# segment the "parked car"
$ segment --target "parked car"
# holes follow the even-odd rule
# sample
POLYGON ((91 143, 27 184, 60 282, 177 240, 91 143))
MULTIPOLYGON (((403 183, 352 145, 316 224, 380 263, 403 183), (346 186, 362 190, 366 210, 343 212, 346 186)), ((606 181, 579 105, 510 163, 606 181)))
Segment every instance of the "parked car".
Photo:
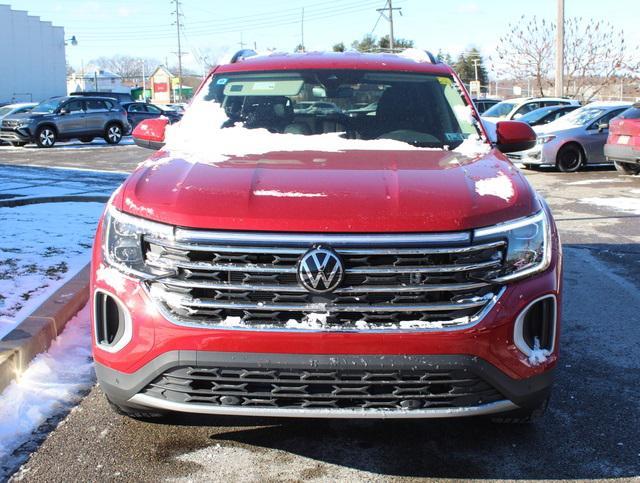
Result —
POLYGON ((616 168, 620 173, 628 175, 635 175, 640 174, 640 103, 637 103, 610 121, 609 135, 606 143, 604 149, 605 156, 608 161, 613 162, 616 168))
POLYGON ((478 113, 482 115, 486 111, 490 108, 499 103, 503 101, 499 99, 487 98, 472 98, 473 103, 476 107, 478 113))
MULTIPOLYGON (((187 113, 160 152, 138 167, 111 199, 100 222, 93 249, 91 288, 93 349, 97 378, 115 410, 136 417, 157 417, 172 411, 222 415, 347 418, 418 418, 490 415, 503 422, 527 421, 545 410, 557 361, 560 314, 561 251, 553 218, 544 200, 503 154, 535 144, 535 132, 523 122, 502 122, 497 125, 498 144, 490 145, 462 83, 449 66, 434 61, 415 62, 415 56, 343 53, 236 56, 237 62, 218 66, 209 74, 187 113), (295 114, 293 100, 312 100, 316 85, 323 85, 328 103, 339 99, 345 111, 377 97, 376 116, 295 114)), ((133 132, 136 143, 163 145, 166 118, 143 120, 133 132)))
POLYGON ((553 106, 545 107, 529 112, 518 119, 519 121, 524 122, 532 126, 538 126, 548 124, 581 107, 577 105, 570 105, 568 106, 553 106))
POLYGON ((537 144, 534 148, 518 153, 511 153, 509 157, 522 163, 525 167, 545 165, 555 166, 562 172, 574 172, 588 164, 603 164, 607 162, 604 155, 604 146, 607 141, 609 121, 627 109, 632 104, 621 102, 593 102, 572 112, 561 118, 549 124, 535 128, 538 138, 537 144))
POLYGON ((570 106, 568 105, 579 106, 579 101, 565 98, 559 98, 543 97, 541 98, 519 98, 502 101, 490 108, 482 114, 483 119, 493 122, 497 122, 503 120, 516 120, 530 112, 545 107, 563 105, 570 106))
MULTIPOLYGON (((37 103, 17 103, 15 104, 10 104, 0 107, 0 127, 1 125, 1 121, 6 117, 11 116, 15 114, 21 114, 30 112, 31 110, 37 103)), ((21 146, 25 143, 18 142, 12 142, 11 144, 14 146, 21 146)), ((0 145, 2 142, 0 139, 0 145)))
POLYGON ((178 122, 182 117, 182 113, 168 109, 163 109, 153 104, 142 102, 133 102, 129 103, 123 103, 121 104, 127 113, 127 117, 133 129, 137 124, 143 120, 164 116, 168 118, 170 123, 178 122))
POLYGON ((82 92, 75 92, 70 94, 71 96, 98 97, 106 97, 112 99, 114 99, 120 103, 130 102, 134 101, 130 93, 106 92, 93 92, 86 91, 82 92))
POLYGON ((67 97, 51 98, 35 106, 29 113, 17 114, 5 117, 1 122, 0 129, 0 140, 12 143, 24 144, 35 142, 40 148, 49 148, 54 146, 57 141, 73 139, 79 139, 83 142, 90 142, 96 137, 102 137, 110 144, 118 144, 124 135, 130 131, 130 126, 125 112, 119 104, 113 99, 98 97, 67 97))
POLYGON ((186 103, 173 103, 171 104, 167 104, 164 108, 169 109, 175 111, 179 113, 184 113, 184 112, 188 106, 188 104, 186 103))

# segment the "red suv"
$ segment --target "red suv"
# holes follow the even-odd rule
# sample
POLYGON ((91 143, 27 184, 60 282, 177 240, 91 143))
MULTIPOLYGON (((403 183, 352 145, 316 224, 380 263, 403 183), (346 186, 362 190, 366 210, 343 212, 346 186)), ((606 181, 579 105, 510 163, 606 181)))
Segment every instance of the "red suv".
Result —
POLYGON ((513 120, 497 123, 497 144, 490 144, 466 90, 452 69, 423 52, 411 51, 402 55, 342 53, 239 55, 230 64, 218 66, 207 77, 181 122, 168 127, 163 119, 143 121, 133 134, 140 144, 164 147, 133 173, 111 199, 99 225, 94 246, 91 288, 95 362, 99 383, 115 409, 135 417, 153 417, 172 411, 222 415, 348 418, 421 418, 486 415, 508 422, 529 420, 546 408, 558 355, 561 294, 561 248, 549 207, 503 153, 531 148, 536 136, 528 125, 513 120), (295 107, 328 101, 337 107, 329 112, 295 107))
POLYGON ((628 175, 635 175, 640 174, 640 102, 628 109, 612 120, 609 125, 609 135, 604 150, 607 160, 613 161, 616 168, 620 173, 628 175))

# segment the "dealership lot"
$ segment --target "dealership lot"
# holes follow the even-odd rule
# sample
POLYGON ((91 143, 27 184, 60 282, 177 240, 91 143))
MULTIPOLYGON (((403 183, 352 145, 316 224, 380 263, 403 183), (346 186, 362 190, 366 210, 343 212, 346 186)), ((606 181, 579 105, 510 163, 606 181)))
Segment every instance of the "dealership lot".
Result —
MULTIPOLYGON (((196 481, 218 479, 253 481, 275 479, 345 480, 350 479, 478 478, 527 479, 634 477, 640 472, 639 414, 640 398, 637 389, 637 375, 640 369, 640 330, 636 308, 640 305, 640 177, 622 177, 610 169, 594 169, 569 175, 550 170, 525 172, 551 205, 565 246, 565 295, 561 361, 550 411, 543 420, 530 427, 504 427, 477 420, 385 422, 328 421, 264 421, 194 417, 176 419, 165 424, 144 423, 113 415, 96 387, 49 437, 16 477, 31 481, 65 480, 70 474, 79 480, 196 481)), ((0 148, 0 163, 120 171, 130 171, 151 152, 132 146, 78 145, 74 147, 61 146, 49 150, 0 148)), ((50 170, 51 180, 64 178, 65 170, 50 170)), ((94 175, 95 183, 100 185, 100 174, 94 175)), ((26 456, 32 446, 21 449, 26 456)), ((38 171, 45 184, 47 175, 38 171)))

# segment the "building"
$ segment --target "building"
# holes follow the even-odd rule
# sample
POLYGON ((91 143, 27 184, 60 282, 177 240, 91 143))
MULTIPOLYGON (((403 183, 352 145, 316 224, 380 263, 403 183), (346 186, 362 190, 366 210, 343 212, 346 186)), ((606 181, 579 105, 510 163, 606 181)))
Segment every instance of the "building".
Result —
POLYGON ((0 71, 0 103, 23 101, 37 102, 52 96, 64 95, 66 91, 65 35, 62 27, 53 26, 51 22, 41 21, 39 17, 30 15, 25 11, 13 10, 7 5, 0 5, 0 57, 2 64, 0 71))
POLYGON ((84 74, 80 73, 75 73, 70 76, 67 82, 67 89, 68 93, 84 91, 99 92, 131 93, 131 87, 123 86, 121 76, 109 71, 101 69, 92 69, 84 71, 84 74))
POLYGON ((185 76, 182 80, 182 86, 180 86, 178 77, 174 75, 164 66, 158 66, 149 78, 151 86, 151 102, 158 104, 169 104, 169 103, 187 100, 192 97, 194 88, 185 84, 185 76))

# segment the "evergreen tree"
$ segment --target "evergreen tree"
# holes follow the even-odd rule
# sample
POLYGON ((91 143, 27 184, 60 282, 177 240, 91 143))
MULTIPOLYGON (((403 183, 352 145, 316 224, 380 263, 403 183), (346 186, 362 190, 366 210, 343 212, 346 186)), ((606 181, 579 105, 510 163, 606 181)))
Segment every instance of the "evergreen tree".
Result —
POLYGON ((340 42, 333 45, 332 50, 335 52, 343 52, 346 50, 345 45, 343 42, 340 42))
POLYGON ((453 67, 464 83, 467 84, 471 81, 476 80, 476 72, 475 61, 477 61, 477 78, 482 86, 488 85, 488 73, 484 65, 484 61, 478 49, 473 48, 466 52, 459 55, 453 67))

